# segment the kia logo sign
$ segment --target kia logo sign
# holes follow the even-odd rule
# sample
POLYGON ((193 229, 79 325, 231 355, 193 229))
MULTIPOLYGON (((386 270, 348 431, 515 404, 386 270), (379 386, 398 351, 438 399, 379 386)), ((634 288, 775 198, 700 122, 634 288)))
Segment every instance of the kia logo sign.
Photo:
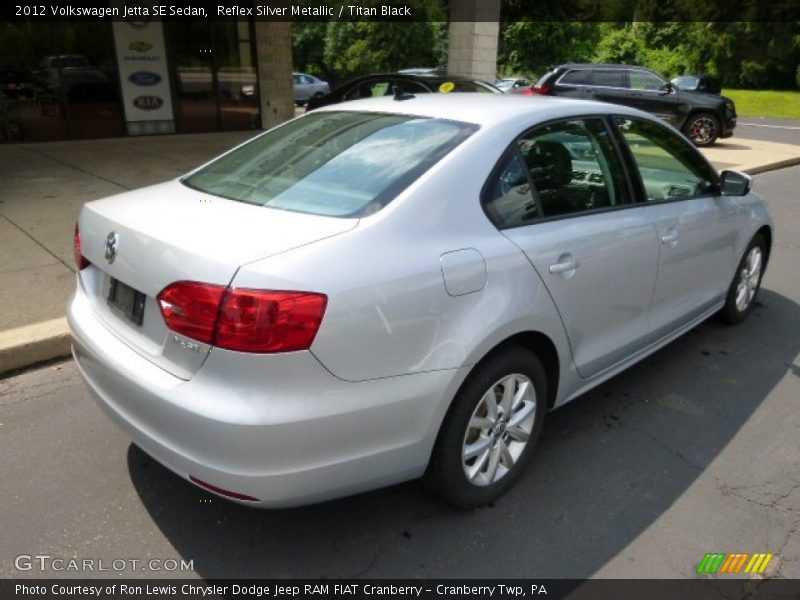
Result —
POLYGON ((141 71, 131 74, 128 79, 132 83, 141 86, 152 86, 158 84, 161 80, 161 76, 156 73, 145 71, 141 71))
POLYGON ((163 105, 163 101, 160 97, 147 95, 146 95, 136 97, 133 101, 133 105, 138 108, 142 110, 155 110, 159 108, 163 105))

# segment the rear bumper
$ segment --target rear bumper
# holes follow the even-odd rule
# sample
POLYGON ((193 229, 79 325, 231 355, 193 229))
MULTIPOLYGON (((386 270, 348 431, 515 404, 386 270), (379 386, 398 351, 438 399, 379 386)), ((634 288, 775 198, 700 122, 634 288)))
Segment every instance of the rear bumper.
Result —
POLYGON ((217 487, 258 499, 241 503, 266 507, 283 507, 311 503, 412 479, 423 473, 448 402, 464 377, 462 370, 440 371, 355 383, 335 379, 309 351, 264 356, 213 349, 202 369, 186 382, 157 367, 122 342, 96 318, 85 294, 79 288, 69 303, 67 314, 73 338, 73 355, 87 386, 103 410, 147 453, 185 479, 193 477, 217 487))

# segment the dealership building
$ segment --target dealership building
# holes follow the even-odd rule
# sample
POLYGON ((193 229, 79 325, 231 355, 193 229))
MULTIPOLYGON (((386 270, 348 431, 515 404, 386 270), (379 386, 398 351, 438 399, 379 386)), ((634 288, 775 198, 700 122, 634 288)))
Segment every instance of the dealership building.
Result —
MULTIPOLYGON (((31 142, 156 134, 213 132, 266 128, 294 116, 291 23, 248 20, 161 21, 144 19, 114 21, 0 22, 0 142, 31 142)), ((450 72, 492 80, 496 60, 499 1, 459 0, 451 2, 450 45, 448 65, 450 72)))

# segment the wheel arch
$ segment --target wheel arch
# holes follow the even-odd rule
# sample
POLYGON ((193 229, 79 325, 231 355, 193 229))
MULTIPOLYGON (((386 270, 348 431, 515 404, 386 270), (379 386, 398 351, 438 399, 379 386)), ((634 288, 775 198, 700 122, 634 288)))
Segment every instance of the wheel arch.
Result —
MULTIPOLYGON (((561 367, 556 346, 549 336, 539 331, 530 330, 516 333, 507 337, 495 345, 476 361, 471 369, 470 374, 482 363, 490 357, 510 347, 517 346, 523 347, 536 355, 542 363, 547 377, 547 403, 548 409, 553 408, 557 397, 561 367)), ((470 378, 468 374, 462 386, 470 378)))
POLYGON ((449 399, 446 408, 435 426, 435 432, 428 455, 428 467, 430 467, 430 459, 435 448, 439 441, 444 424, 453 409, 454 401, 469 382, 472 375, 478 367, 491 357, 511 347, 515 346, 524 348, 534 353, 541 362, 547 378, 547 409, 553 409, 557 398, 561 371, 561 363, 556 346, 549 336, 539 331, 531 330, 525 330, 510 335, 494 345, 477 360, 473 363, 469 371, 458 386, 456 391, 449 399))
POLYGON ((764 264, 764 269, 768 265, 771 252, 772 244, 772 228, 768 225, 764 225, 757 230, 753 237, 760 235, 764 238, 766 245, 766 254, 764 264))

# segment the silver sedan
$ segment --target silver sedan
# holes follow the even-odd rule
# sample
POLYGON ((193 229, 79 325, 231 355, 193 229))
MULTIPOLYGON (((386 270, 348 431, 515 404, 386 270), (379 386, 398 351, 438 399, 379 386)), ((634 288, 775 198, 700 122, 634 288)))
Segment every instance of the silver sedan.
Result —
POLYGON ((322 80, 311 75, 300 73, 293 73, 294 93, 294 97, 295 103, 302 106, 310 99, 320 97, 328 93, 330 89, 328 82, 322 80))
POLYGON ((465 508, 487 503, 509 489, 531 457, 546 414, 658 350, 714 314, 729 324, 743 320, 752 308, 770 252, 774 226, 762 201, 750 192, 750 178, 735 172, 718 173, 676 129, 636 109, 577 100, 460 94, 426 94, 363 100, 318 110, 262 134, 179 179, 85 204, 74 232, 78 286, 68 308, 75 360, 98 405, 143 449, 180 476, 213 493, 247 504, 270 508, 311 503, 420 477, 447 500, 465 508))

